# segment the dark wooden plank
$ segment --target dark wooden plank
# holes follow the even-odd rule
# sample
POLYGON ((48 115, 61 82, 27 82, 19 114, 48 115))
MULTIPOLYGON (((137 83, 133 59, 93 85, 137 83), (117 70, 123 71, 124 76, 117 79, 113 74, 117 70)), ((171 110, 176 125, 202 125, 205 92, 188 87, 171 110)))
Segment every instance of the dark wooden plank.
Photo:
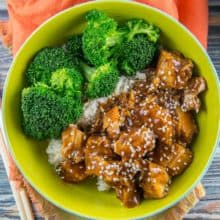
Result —
POLYGON ((14 219, 19 219, 18 214, 17 208, 15 204, 13 196, 11 192, 10 186, 8 182, 4 167, 1 158, 0 161, 0 218, 5 217, 5 218, 14 219))
POLYGON ((8 53, 8 49, 3 46, 1 41, 0 44, 0 101, 2 96, 2 91, 5 79, 6 79, 6 76, 9 68, 12 61, 12 56, 8 53))
POLYGON ((214 26, 220 26, 220 17, 216 15, 210 15, 209 18, 209 25, 214 26))
POLYGON ((5 9, 1 9, 1 5, 0 8, 1 21, 2 20, 7 20, 8 18, 8 13, 5 9))
POLYGON ((218 2, 215 2, 209 1, 209 25, 212 26, 220 26, 220 1, 218 0, 218 2))
POLYGON ((220 6, 220 1, 218 0, 209 0, 209 6, 220 6))

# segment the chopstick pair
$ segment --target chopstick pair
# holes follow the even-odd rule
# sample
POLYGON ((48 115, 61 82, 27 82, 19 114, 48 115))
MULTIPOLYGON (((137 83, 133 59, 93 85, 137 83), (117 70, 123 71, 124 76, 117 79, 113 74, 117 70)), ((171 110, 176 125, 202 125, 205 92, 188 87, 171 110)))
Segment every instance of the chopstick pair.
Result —
MULTIPOLYGON (((24 188, 22 188, 18 189, 16 186, 15 181, 11 180, 9 180, 10 186, 16 203, 21 220, 34 220, 34 216, 32 210, 28 196, 24 188)), ((0 153, 2 157, 3 161, 6 171, 8 178, 9 176, 9 161, 8 156, 7 147, 5 143, 2 129, 2 125, 1 118, 0 119, 0 153)), ((1 109, 0 111, 0 117, 1 115, 1 109)))

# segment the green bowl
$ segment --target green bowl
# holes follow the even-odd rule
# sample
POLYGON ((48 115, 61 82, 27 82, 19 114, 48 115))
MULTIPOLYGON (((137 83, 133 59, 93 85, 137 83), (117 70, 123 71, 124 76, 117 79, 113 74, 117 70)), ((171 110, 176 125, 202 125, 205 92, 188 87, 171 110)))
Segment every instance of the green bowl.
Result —
POLYGON ((81 216, 97 219, 130 219, 148 217, 164 210, 173 205, 190 192, 204 174, 211 162, 218 142, 220 111, 220 93, 217 75, 212 63, 204 49, 195 37, 184 27, 175 20, 166 14, 160 11, 142 4, 132 2, 120 1, 98 1, 81 4, 66 10, 58 14, 44 23, 31 35, 18 52, 11 66, 4 89, 3 100, 3 124, 6 140, 15 161, 21 172, 34 188, 47 199, 59 207, 71 213, 81 216), (91 181, 79 184, 73 185, 65 183, 55 174, 53 167, 47 162, 47 156, 45 152, 46 146, 46 142, 38 142, 26 137, 23 132, 21 126, 21 118, 20 103, 21 91, 24 86, 25 78, 24 73, 28 63, 37 51, 44 47, 56 45, 62 43, 69 35, 82 32, 85 25, 84 15, 88 11, 94 8, 104 10, 111 16, 120 21, 135 17, 143 18, 160 27, 162 34, 162 41, 166 48, 177 50, 181 52, 187 57, 191 58, 196 64, 196 72, 204 76, 207 82, 208 90, 202 95, 203 106, 197 118, 200 130, 198 135, 192 147, 195 156, 193 161, 189 168, 181 175, 174 180, 170 188, 170 191, 167 197, 159 200, 144 200, 139 207, 131 209, 124 208, 117 199, 114 192, 98 192, 96 188, 95 182, 91 181))

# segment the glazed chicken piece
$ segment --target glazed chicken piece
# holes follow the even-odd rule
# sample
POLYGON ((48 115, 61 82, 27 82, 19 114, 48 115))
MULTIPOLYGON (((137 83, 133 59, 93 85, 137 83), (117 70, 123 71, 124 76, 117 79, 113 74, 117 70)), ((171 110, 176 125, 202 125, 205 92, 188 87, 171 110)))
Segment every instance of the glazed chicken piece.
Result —
POLYGON ((143 165, 142 161, 144 160, 141 158, 137 158, 139 159, 127 160, 129 161, 122 160, 118 161, 114 161, 105 168, 105 172, 103 172, 103 177, 110 185, 115 186, 121 185, 125 186, 129 186, 131 182, 135 182, 136 176, 142 169, 143 165), (111 173, 109 175, 109 171, 110 169, 111 173), (112 177, 107 177, 108 175, 112 177))
POLYGON ((180 106, 181 92, 174 89, 158 89, 154 94, 156 95, 158 99, 157 101, 158 105, 159 105, 170 111, 171 113, 172 114, 174 110, 175 110, 177 106, 180 106))
POLYGON ((135 103, 135 92, 132 88, 130 91, 126 92, 124 92, 116 96, 114 96, 108 100, 109 101, 105 104, 103 106, 106 111, 108 111, 108 107, 112 108, 113 106, 117 106, 116 105, 121 107, 124 108, 130 109, 134 107, 135 103))
POLYGON ((93 126, 92 133, 97 132, 102 132, 106 131, 108 135, 109 138, 113 139, 117 139, 120 132, 120 128, 124 125, 126 117, 130 117, 130 109, 134 107, 135 101, 134 91, 132 89, 131 91, 127 93, 123 93, 118 96, 114 96, 105 103, 100 104, 98 113, 95 122, 93 126))
POLYGON ((188 83, 188 84, 185 90, 184 89, 183 99, 183 103, 181 107, 182 110, 185 111, 195 110, 196 112, 197 113, 198 113, 200 108, 201 102, 198 96, 198 95, 206 89, 206 83, 204 78, 202 77, 193 77, 188 83))
POLYGON ((128 163, 125 164, 118 160, 115 160, 115 156, 110 146, 110 142, 108 138, 104 136, 98 136, 92 135, 94 136, 89 137, 87 141, 85 152, 86 171, 88 175, 93 175, 101 177, 105 182, 111 186, 116 190, 117 196, 122 202, 124 206, 129 207, 133 207, 139 204, 140 200, 140 197, 132 181, 135 175, 140 169, 140 168, 132 164, 130 168, 128 163))
POLYGON ((135 104, 140 102, 144 100, 145 100, 146 97, 149 91, 149 84, 148 86, 147 81, 145 81, 139 80, 135 82, 133 86, 134 93, 135 99, 135 104))
POLYGON ((107 130, 106 131, 109 137, 113 139, 118 137, 118 136, 120 132, 120 127, 122 123, 121 119, 120 114, 119 108, 116 106, 114 107, 104 114, 103 121, 103 130, 107 130))
POLYGON ((132 182, 130 182, 130 184, 126 186, 120 185, 113 188, 115 189, 117 198, 121 200, 123 205, 128 208, 132 208, 136 206, 140 203, 140 191, 139 193, 134 183, 132 182))
POLYGON ((64 158, 68 158, 72 160, 73 162, 78 163, 84 160, 84 146, 86 138, 86 135, 81 131, 75 125, 71 124, 62 132, 62 145, 61 149, 63 157, 64 158))
POLYGON ((87 177, 85 164, 84 162, 76 163, 78 164, 74 163, 71 159, 67 159, 63 161, 62 161, 57 168, 56 171, 61 178, 62 179, 67 182, 75 183, 80 182, 86 179, 87 177))
POLYGON ((154 132, 150 129, 145 127, 141 127, 139 128, 134 128, 128 129, 130 130, 126 132, 122 132, 118 140, 115 142, 114 147, 114 152, 119 155, 121 156, 124 161, 131 159, 141 158, 145 156, 148 152, 153 150, 155 146, 155 137, 154 132))
POLYGON ((113 188, 116 192, 117 198, 121 200, 122 204, 126 207, 131 208, 137 206, 140 202, 140 191, 138 191, 134 180, 136 172, 137 173, 139 169, 139 168, 136 170, 132 170, 132 168, 128 169, 123 169, 126 167, 120 162, 113 162, 104 168, 102 175, 103 180, 113 188))
POLYGON ((114 97, 113 100, 115 102, 123 108, 132 109, 134 107, 135 103, 135 91, 133 90, 128 91, 130 92, 120 94, 118 97, 114 97))
POLYGON ((100 133, 101 130, 102 132, 103 120, 104 111, 103 109, 100 105, 99 107, 96 114, 95 119, 91 126, 91 127, 88 132, 90 134, 96 133, 100 133))
POLYGON ((187 86, 185 90, 188 91, 186 90, 192 91, 190 92, 196 95, 200 94, 202 92, 206 89, 206 82, 204 78, 200 76, 198 78, 198 76, 196 77, 192 77, 189 81, 187 86))
POLYGON ((135 92, 132 90, 131 90, 128 95, 128 99, 124 101, 127 102, 127 106, 123 106, 126 107, 128 107, 126 108, 131 109, 135 107, 135 92))
POLYGON ((106 131, 109 137, 113 139, 117 137, 120 132, 120 126, 122 126, 124 122, 124 111, 122 115, 122 111, 123 99, 126 100, 126 106, 128 103, 128 97, 129 97, 127 93, 123 93, 119 96, 113 97, 106 102, 107 103, 102 103, 99 105, 95 120, 95 121, 92 126, 91 133, 94 133, 106 131))
POLYGON ((145 70, 144 70, 146 75, 144 76, 147 78, 143 79, 135 80, 134 85, 133 83, 132 89, 134 90, 135 94, 136 98, 138 98, 138 102, 144 99, 148 93, 155 91, 155 88, 153 83, 152 82, 155 78, 156 73, 156 69, 154 68, 149 68, 145 70))
MULTIPOLYGON (((127 189, 130 185, 130 183, 133 178, 140 168, 135 170, 134 168, 128 167, 130 165, 126 164, 126 167, 121 161, 117 160, 113 160, 114 155, 113 155, 111 150, 110 148, 102 150, 103 146, 99 145, 99 146, 94 148, 92 147, 94 143, 94 138, 93 140, 89 140, 90 143, 93 151, 93 156, 90 151, 90 154, 89 152, 91 149, 90 147, 86 147, 86 155, 89 154, 92 155, 89 158, 86 156, 86 162, 87 174, 101 177, 106 183, 115 189, 121 188, 122 186, 127 189)), ((98 143, 103 143, 103 140, 98 143)))
POLYGON ((174 176, 181 174, 189 165, 192 162, 193 156, 192 152, 187 148, 181 144, 177 143, 176 143, 171 146, 168 146, 161 144, 158 146, 157 146, 155 151, 153 154, 152 158, 155 163, 157 163, 165 168, 167 168, 169 175, 174 176))
POLYGON ((173 125, 173 120, 172 116, 169 111, 169 110, 157 104, 157 97, 152 97, 148 96, 146 100, 142 101, 134 110, 133 119, 134 124, 138 126, 140 126, 144 124, 148 127, 153 130, 153 131, 158 137, 160 141, 169 145, 172 144, 174 136, 175 136, 175 129, 173 125))
POLYGON ((116 192, 117 198, 121 200, 122 204, 126 207, 131 208, 137 206, 140 202, 140 198, 141 198, 140 194, 141 192, 137 190, 137 187, 135 181, 135 177, 137 173, 141 171, 141 167, 139 161, 134 161, 130 163, 129 162, 115 161, 109 164, 103 169, 102 173, 102 177, 105 182, 111 186, 116 192))
POLYGON ((170 179, 168 173, 167 173, 165 168, 155 163, 151 162, 147 162, 145 168, 146 169, 143 169, 140 179, 140 187, 143 189, 145 198, 150 198, 157 199, 162 198, 166 196, 168 192, 168 186, 170 182, 170 179))
POLYGON ((182 89, 186 86, 188 81, 191 77, 192 76, 193 64, 191 60, 183 57, 184 56, 179 53, 175 52, 169 52, 165 50, 161 50, 160 54, 156 69, 156 76, 153 80, 153 84, 156 88, 160 87, 161 88, 167 88, 182 89))
POLYGON ((197 132, 197 126, 194 120, 191 112, 183 112, 180 107, 177 107, 176 110, 177 119, 176 122, 177 135, 180 140, 185 143, 189 143, 191 142, 193 137, 197 132))
POLYGON ((88 138, 85 149, 85 161, 88 175, 90 175, 101 176, 102 172, 108 164, 109 165, 112 161, 110 160, 114 159, 114 155, 113 151, 110 146, 110 140, 105 136, 104 136, 93 135, 88 138))
POLYGON ((85 161, 88 175, 92 175, 99 176, 112 186, 117 183, 118 185, 119 179, 119 175, 122 169, 122 165, 121 161, 117 160, 117 156, 113 151, 110 145, 110 140, 105 136, 101 136, 93 135, 88 138, 85 151, 85 161))

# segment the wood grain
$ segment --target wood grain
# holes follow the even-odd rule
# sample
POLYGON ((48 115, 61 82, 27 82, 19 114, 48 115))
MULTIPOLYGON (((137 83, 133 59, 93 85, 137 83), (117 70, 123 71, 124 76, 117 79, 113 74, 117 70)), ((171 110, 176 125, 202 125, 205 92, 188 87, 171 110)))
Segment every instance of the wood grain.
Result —
POLYGON ((219 0, 209 0, 208 3, 209 1, 209 6, 220 6, 220 4, 219 0))
MULTIPOLYGON (((215 220, 220 220, 220 146, 219 146, 213 162, 210 167, 207 173, 202 180, 203 185, 205 186, 207 194, 190 212, 186 217, 185 220, 199 219, 208 220, 214 219, 215 220)), ((220 76, 220 0, 209 0, 209 31, 208 52, 215 66, 219 76, 220 76)), ((0 157, 0 219, 20 219, 15 204, 9 185, 3 164, 0 157)), ((2 91, 3 83, 5 79, 7 72, 12 60, 12 58, 9 54, 7 49, 0 43, 0 98, 2 95, 2 91)), ((7 19, 7 13, 5 9, 6 7, 5 0, 0 0, 0 19, 7 19)), ((39 220, 42 219, 38 217, 35 219, 39 220)))

